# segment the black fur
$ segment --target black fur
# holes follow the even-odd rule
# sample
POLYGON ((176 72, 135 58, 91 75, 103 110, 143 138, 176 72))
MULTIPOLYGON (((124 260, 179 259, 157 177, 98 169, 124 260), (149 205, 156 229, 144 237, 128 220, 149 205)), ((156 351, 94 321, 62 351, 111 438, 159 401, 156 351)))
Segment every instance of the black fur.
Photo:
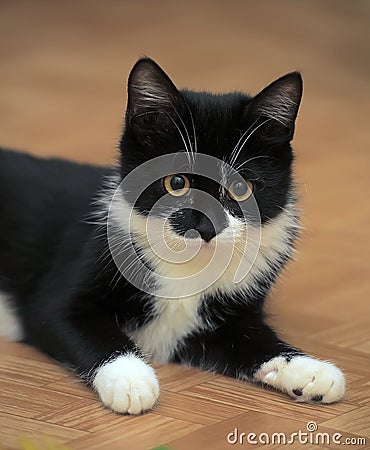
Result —
MULTIPOLYGON (((173 126, 174 114, 167 102, 161 102, 148 113, 148 105, 142 103, 140 84, 144 73, 147 83, 155 84, 176 108, 194 143, 192 120, 196 128, 198 152, 225 159, 247 128, 252 125, 262 127, 250 138, 247 148, 238 156, 238 163, 251 159, 240 173, 254 182, 254 195, 260 210, 263 225, 273 221, 294 197, 292 178, 292 151, 290 146, 302 88, 300 74, 288 74, 254 98, 240 93, 221 95, 177 90, 161 69, 148 59, 143 59, 134 68, 129 79, 129 98, 124 132, 120 144, 120 164, 117 169, 103 168, 77 164, 55 159, 45 160, 2 149, 0 156, 0 290, 10 295, 22 324, 24 341, 38 348, 58 361, 67 365, 89 381, 88 375, 97 367, 117 353, 133 351, 140 355, 140 350, 121 329, 135 329, 152 320, 154 297, 144 294, 116 272, 117 268, 107 249, 107 231, 104 223, 96 223, 91 217, 103 215, 112 190, 104 187, 107 179, 116 180, 116 184, 140 164, 162 154, 184 151, 178 130, 173 126), (295 103, 287 121, 272 120, 261 126, 266 119, 264 112, 278 91, 288 86, 295 103), (107 202, 95 201, 107 195, 107 202)), ((257 280, 257 288, 230 296, 223 293, 204 297, 200 307, 200 314, 210 325, 209 329, 195 330, 178 343, 171 357, 172 361, 205 368, 235 377, 252 378, 254 372, 264 362, 277 355, 295 354, 299 351, 282 342, 265 322, 263 307, 265 297, 290 254, 282 254, 270 266, 269 273, 257 280)), ((162 180, 156 180, 135 203, 136 210, 146 216, 154 203, 166 192, 162 180)), ((199 227, 203 216, 187 212, 171 220, 181 235, 187 230, 199 227)), ((191 181, 195 187, 217 197, 219 189, 200 177, 193 177, 191 181)), ((222 205, 236 216, 241 217, 243 206, 229 199, 222 205)), ((296 231, 291 229, 289 247, 292 248, 296 231)), ((139 179, 137 188, 145 183, 145 179, 139 179)), ((126 193, 126 200, 130 203, 130 194, 126 193)))

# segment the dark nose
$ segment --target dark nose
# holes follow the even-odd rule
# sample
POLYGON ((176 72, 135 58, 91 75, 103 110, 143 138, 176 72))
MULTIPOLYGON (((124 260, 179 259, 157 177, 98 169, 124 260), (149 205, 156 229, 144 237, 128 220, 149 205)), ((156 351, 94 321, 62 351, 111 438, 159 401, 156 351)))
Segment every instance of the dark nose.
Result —
POLYGON ((221 209, 216 211, 212 210, 205 213, 195 209, 185 208, 171 215, 169 219, 174 230, 181 236, 185 236, 189 239, 196 239, 200 236, 205 242, 209 242, 227 226, 226 217, 224 211, 221 209))
POLYGON ((211 241, 212 238, 216 236, 216 231, 214 226, 210 220, 206 215, 202 214, 201 215, 201 216, 196 227, 195 228, 199 233, 203 240, 205 240, 207 243, 211 241))

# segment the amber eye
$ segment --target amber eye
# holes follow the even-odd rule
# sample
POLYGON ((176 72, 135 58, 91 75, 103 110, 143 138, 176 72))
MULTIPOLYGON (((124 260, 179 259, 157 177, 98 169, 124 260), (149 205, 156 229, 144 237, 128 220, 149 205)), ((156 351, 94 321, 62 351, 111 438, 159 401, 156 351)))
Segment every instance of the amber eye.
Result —
POLYGON ((186 194, 189 190, 190 188, 190 182, 188 178, 182 175, 175 174, 177 175, 172 175, 164 177, 164 186, 165 188, 171 195, 176 196, 182 196, 186 194))
POLYGON ((253 184, 249 181, 233 181, 230 186, 228 190, 229 197, 234 200, 239 202, 247 200, 252 194, 253 192, 253 184))

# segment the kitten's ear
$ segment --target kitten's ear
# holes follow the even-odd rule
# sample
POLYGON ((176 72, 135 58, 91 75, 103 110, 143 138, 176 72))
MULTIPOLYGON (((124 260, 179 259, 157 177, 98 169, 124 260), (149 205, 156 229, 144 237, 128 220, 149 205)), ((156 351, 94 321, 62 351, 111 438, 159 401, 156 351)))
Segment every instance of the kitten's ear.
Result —
POLYGON ((154 61, 149 58, 142 58, 134 66, 130 74, 128 84, 128 104, 126 116, 128 125, 141 130, 147 130, 160 131, 157 125, 164 127, 168 126, 168 122, 176 109, 180 96, 179 92, 168 76, 154 61))
POLYGON ((302 96, 303 84, 301 76, 299 72, 292 72, 274 81, 253 98, 247 108, 247 116, 249 120, 258 121, 259 127, 258 134, 263 140, 289 141, 293 138, 295 122, 302 96))

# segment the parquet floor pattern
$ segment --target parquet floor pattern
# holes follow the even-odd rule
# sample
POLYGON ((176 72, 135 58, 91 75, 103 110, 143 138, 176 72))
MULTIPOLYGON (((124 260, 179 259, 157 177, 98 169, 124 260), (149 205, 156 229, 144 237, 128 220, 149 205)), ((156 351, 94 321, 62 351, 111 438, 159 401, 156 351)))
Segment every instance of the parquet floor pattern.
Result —
MULTIPOLYGON (((64 369, 35 350, 24 345, 0 341, 0 449, 34 448, 103 449, 148 449, 163 445, 173 450, 245 448, 283 448, 281 444, 229 444, 226 437, 236 429, 241 433, 290 433, 306 430, 307 422, 315 422, 322 433, 342 433, 341 439, 367 437, 367 442, 347 446, 351 448, 370 448, 370 362, 369 314, 370 310, 369 245, 369 91, 370 10, 368 2, 326 1, 233 1, 145 2, 108 1, 58 2, 18 1, 0 3, 0 136, 2 145, 29 150, 38 155, 56 155, 83 161, 107 163, 113 160, 125 98, 123 86, 131 64, 143 52, 159 60, 179 85, 216 91, 242 89, 256 92, 275 77, 293 69, 301 69, 305 82, 305 93, 295 139, 297 180, 300 192, 304 227, 296 261, 290 264, 269 302, 270 320, 289 342, 316 356, 336 362, 346 373, 347 392, 343 402, 325 406, 295 404, 284 396, 249 384, 175 365, 156 366, 162 389, 159 405, 150 414, 134 417, 116 415, 103 408, 93 394, 64 369)), ((304 444, 297 442, 287 448, 343 448, 344 443, 304 444)))

